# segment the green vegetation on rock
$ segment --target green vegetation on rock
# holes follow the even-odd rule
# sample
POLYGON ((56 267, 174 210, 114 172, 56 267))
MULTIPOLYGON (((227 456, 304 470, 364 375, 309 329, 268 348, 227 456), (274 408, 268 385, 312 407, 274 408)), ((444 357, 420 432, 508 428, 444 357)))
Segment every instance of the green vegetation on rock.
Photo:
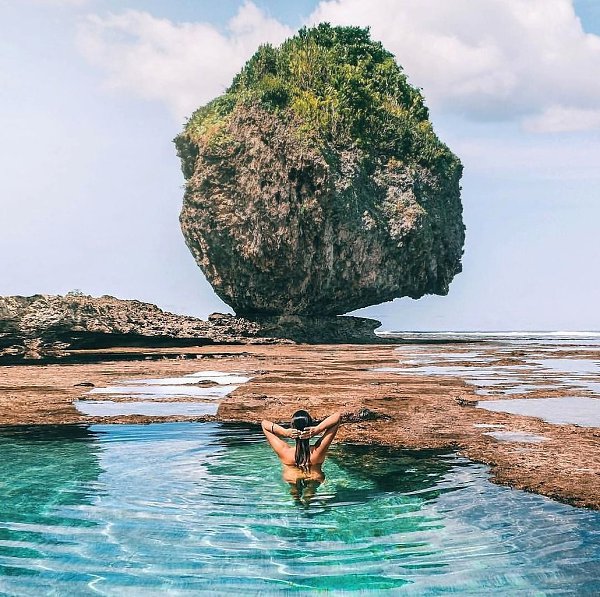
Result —
POLYGON ((371 40, 368 29, 356 27, 333 27, 328 24, 321 24, 313 28, 304 28, 277 48, 267 44, 261 46, 236 77, 225 93, 194 113, 176 142, 187 178, 193 174, 197 144, 218 146, 228 142, 227 125, 235 107, 259 106, 294 126, 298 140, 320 150, 326 159, 343 149, 360 149, 372 160, 385 163, 389 160, 460 170, 460 162, 436 136, 431 125, 421 92, 407 82, 406 76, 391 54, 378 42, 371 40))

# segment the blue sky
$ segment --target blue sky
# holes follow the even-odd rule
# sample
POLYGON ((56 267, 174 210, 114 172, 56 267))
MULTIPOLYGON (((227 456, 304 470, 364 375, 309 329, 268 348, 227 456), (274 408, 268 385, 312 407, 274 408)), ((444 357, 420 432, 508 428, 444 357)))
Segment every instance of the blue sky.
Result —
POLYGON ((371 26, 373 34, 392 50, 414 84, 423 88, 437 133, 464 160, 463 199, 467 232, 463 272, 455 278, 448 296, 400 300, 362 310, 360 314, 381 319, 386 329, 600 329, 600 283, 598 279, 600 200, 600 3, 595 0, 401 0, 338 0, 330 2, 205 1, 0 0, 0 207, 0 294, 62 293, 75 288, 96 295, 105 294, 150 301, 170 310, 203 316, 227 307, 215 296, 185 246, 178 224, 183 180, 171 141, 192 109, 219 94, 261 41, 279 42, 303 24, 321 20, 371 26))

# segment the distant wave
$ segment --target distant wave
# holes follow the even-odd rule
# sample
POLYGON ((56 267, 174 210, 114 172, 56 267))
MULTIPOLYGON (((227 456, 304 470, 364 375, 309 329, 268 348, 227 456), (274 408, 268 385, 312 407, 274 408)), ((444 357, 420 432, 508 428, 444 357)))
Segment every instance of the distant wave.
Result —
POLYGON ((376 331, 379 336, 397 336, 405 338, 464 338, 483 339, 487 338, 504 339, 542 339, 546 338, 559 339, 593 339, 600 338, 600 331, 430 331, 396 330, 376 331))

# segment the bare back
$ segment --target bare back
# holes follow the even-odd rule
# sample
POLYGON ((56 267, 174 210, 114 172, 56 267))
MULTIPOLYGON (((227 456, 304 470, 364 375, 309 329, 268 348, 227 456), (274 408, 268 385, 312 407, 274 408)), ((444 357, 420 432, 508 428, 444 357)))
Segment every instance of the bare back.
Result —
MULTIPOLYGON (((339 414, 336 413, 321 423, 321 425, 331 421, 324 429, 314 428, 318 433, 324 433, 317 442, 310 447, 310 468, 318 471, 322 476, 321 467, 326 458, 328 450, 336 435, 339 428, 339 414)), ((281 461, 287 471, 291 472, 291 468, 301 471, 296 465, 295 456, 296 450, 295 445, 290 445, 279 435, 273 431, 275 425, 265 421, 263 424, 263 431, 269 443, 281 461)))

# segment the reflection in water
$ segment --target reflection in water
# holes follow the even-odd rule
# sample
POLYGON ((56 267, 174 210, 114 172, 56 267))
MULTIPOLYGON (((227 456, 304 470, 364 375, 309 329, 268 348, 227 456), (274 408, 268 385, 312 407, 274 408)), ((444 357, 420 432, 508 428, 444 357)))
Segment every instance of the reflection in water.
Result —
POLYGON ((188 416, 215 415, 218 407, 218 402, 241 385, 252 378, 245 375, 216 371, 202 371, 180 377, 137 379, 125 380, 116 385, 91 389, 87 394, 100 399, 90 400, 86 397, 75 401, 74 405, 80 413, 88 416, 103 417, 134 415, 157 416, 183 415, 188 416))
POLYGON ((299 479, 294 483, 288 483, 290 490, 290 494, 294 499, 297 504, 307 507, 310 505, 318 489, 322 482, 314 479, 299 479))
POLYGON ((492 400, 479 403, 477 407, 496 412, 504 412, 526 416, 538 417, 549 423, 560 424, 571 424, 588 427, 600 427, 600 399, 585 397, 565 397, 552 398, 538 398, 503 400, 492 400))
POLYGON ((410 452, 336 445, 324 466, 327 478, 308 503, 298 507, 281 477, 281 466, 259 432, 237 426, 181 423, 143 426, 93 426, 90 432, 80 428, 49 429, 43 439, 38 429, 1 434, 2 500, 0 507, 0 594, 45 594, 50 586, 59 594, 198 594, 271 594, 279 590, 348 592, 360 589, 393 589, 401 594, 430 595, 451 591, 462 594, 487 592, 537 594, 541 591, 594 593, 600 576, 600 514, 555 503, 541 497, 492 485, 485 468, 448 453, 410 452))
POLYGON ((176 415, 190 416, 213 415, 217 413, 218 403, 202 402, 185 402, 171 401, 167 402, 142 400, 134 401, 110 401, 106 400, 96 401, 85 400, 87 401, 76 401, 75 406, 80 413, 91 416, 98 416, 103 417, 133 415, 158 416, 171 416, 176 415))

